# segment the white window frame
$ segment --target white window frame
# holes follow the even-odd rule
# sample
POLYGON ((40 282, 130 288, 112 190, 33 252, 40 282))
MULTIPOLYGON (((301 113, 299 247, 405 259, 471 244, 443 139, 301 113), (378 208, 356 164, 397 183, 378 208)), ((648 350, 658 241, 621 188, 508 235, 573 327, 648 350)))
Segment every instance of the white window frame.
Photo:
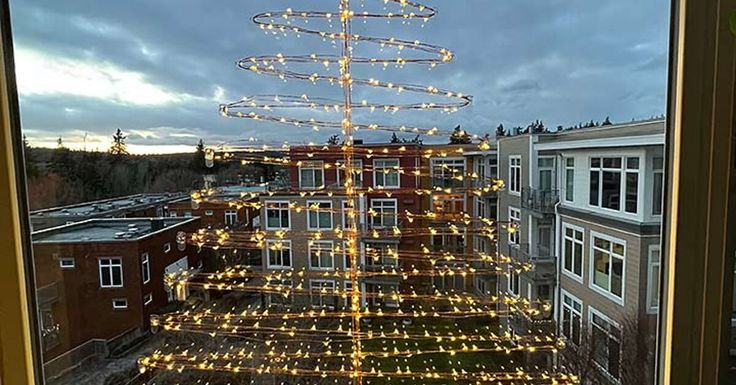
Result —
POLYGON ((369 215, 371 228, 381 229, 386 228, 392 228, 398 226, 398 200, 394 198, 390 199, 371 199, 370 204, 371 209, 377 212, 379 214, 374 217, 369 215), (384 217, 383 212, 385 208, 384 206, 387 202, 393 204, 394 213, 393 217, 394 225, 390 226, 384 226, 384 217), (376 225, 376 220, 380 220, 380 225, 376 225), (377 208, 376 204, 379 204, 377 208))
POLYGON ((235 225, 238 221, 238 214, 237 210, 226 210, 224 214, 224 221, 225 225, 230 226, 235 225), (229 218, 233 218, 235 219, 229 220, 229 218))
MULTIPOLYGON (((590 245, 588 249, 589 253, 589 287, 596 292, 604 296, 614 302, 622 306, 624 306, 626 292, 626 255, 628 250, 627 241, 605 234, 597 232, 591 230, 589 240, 590 245), (614 242, 623 245, 624 251, 621 257, 623 261, 622 266, 621 298, 612 293, 611 289, 612 283, 612 262, 609 262, 609 291, 596 285, 594 280, 595 268, 595 256, 594 252, 596 248, 594 241, 595 238, 600 238, 608 241, 614 243, 614 242)), ((605 251, 609 254, 609 258, 613 258, 614 255, 612 251, 605 251)))
POLYGON ((485 198, 480 197, 476 197, 474 198, 475 202, 475 216, 479 218, 487 218, 488 216, 488 206, 485 201, 485 198))
POLYGON ((575 198, 574 194, 575 174, 575 157, 571 156, 568 156, 564 158, 565 175, 564 173, 565 181, 565 188, 564 201, 569 203, 573 203, 575 198), (572 194, 571 195, 571 199, 568 199, 568 193, 572 194), (570 165, 570 161, 572 161, 572 165, 570 165), (568 188, 572 186, 572 189, 568 188), (569 177, 572 176, 572 178, 569 177))
POLYGON ((293 255, 292 240, 276 240, 270 239, 265 241, 266 255, 266 260, 267 268, 276 270, 279 269, 288 269, 292 268, 293 264, 293 255), (284 264, 283 251, 285 248, 289 250, 289 264, 284 264), (271 259, 272 253, 278 253, 278 255, 274 255, 282 262, 279 264, 272 264, 271 259), (272 249, 270 245, 278 245, 281 244, 281 249, 277 250, 272 249))
POLYGON ((334 228, 333 203, 332 201, 324 200, 309 200, 306 202, 307 208, 307 218, 308 230, 313 231, 327 230, 331 230, 334 228), (326 227, 321 227, 319 222, 320 214, 326 210, 330 210, 326 212, 329 214, 329 225, 326 227), (312 209, 312 205, 316 205, 328 204, 330 208, 324 208, 312 209), (316 212, 317 227, 312 223, 311 214, 316 212))
POLYGON ((59 260, 59 265, 61 269, 72 269, 76 268, 76 264, 75 259, 74 257, 60 257, 59 260), (71 264, 68 263, 71 262, 71 264))
MULTIPOLYGON (((353 159, 353 169, 354 167, 353 175, 353 186, 358 188, 363 187, 363 163, 362 159, 353 159), (358 181, 357 178, 361 178, 358 181)), ((345 164, 344 160, 340 160, 335 163, 336 169, 336 178, 338 186, 343 187, 345 182, 342 180, 341 175, 344 174, 345 170, 342 166, 345 164)))
POLYGON ((663 156, 654 156, 652 159, 652 169, 653 181, 651 186, 652 190, 652 216, 659 218, 661 217, 664 208, 662 199, 666 193, 664 183, 664 160, 663 156), (655 194, 654 183, 659 178, 661 185, 661 194, 658 201, 655 194), (656 162, 659 158, 660 163, 661 163, 660 167, 656 167, 656 162), (659 213, 656 212, 657 206, 659 213))
POLYGON ((298 170, 299 186, 303 189, 310 189, 314 190, 324 188, 325 182, 324 161, 320 160, 310 160, 306 161, 302 161, 299 163, 298 170), (302 171, 306 170, 311 170, 313 174, 313 179, 315 179, 315 186, 308 186, 304 185, 302 178, 302 171), (321 185, 316 185, 315 171, 321 173, 321 185))
POLYGON ((390 242, 384 242, 365 240, 363 243, 363 258, 366 266, 381 267, 393 267, 395 268, 399 266, 399 260, 398 243, 390 242), (379 247, 388 249, 391 253, 386 256, 386 253, 381 253, 380 261, 374 261, 372 256, 367 255, 368 247, 374 248, 379 247), (388 258, 390 263, 385 263, 388 258))
POLYGON ((339 294, 335 293, 336 284, 334 280, 326 279, 311 279, 309 282, 310 304, 314 309, 332 308, 334 305, 325 305, 325 298, 331 297, 335 300, 339 294), (313 301, 315 293, 314 284, 320 284, 320 289, 324 288, 323 287, 322 284, 331 284, 332 288, 332 294, 323 296, 320 290, 317 291, 317 294, 320 300, 320 305, 315 305, 313 301))
POLYGON ((290 202, 281 200, 275 200, 271 201, 265 201, 264 204, 265 224, 266 230, 290 230, 292 221, 291 214, 290 202), (269 226, 268 215, 268 210, 274 210, 279 211, 279 224, 282 226, 277 226, 275 227, 269 226), (281 211, 283 211, 286 210, 288 219, 288 226, 284 227, 282 222, 281 211), (286 205, 286 207, 269 207, 269 205, 286 205))
POLYGON ((143 298, 143 303, 145 307, 153 302, 153 297, 152 293, 147 293, 143 298))
POLYGON ((563 336, 571 343, 575 346, 580 346, 584 332, 583 325, 584 303, 576 296, 561 288, 561 310, 559 314, 558 326, 560 335, 563 336), (574 320, 574 315, 578 315, 579 319, 579 336, 580 340, 576 341, 572 340, 572 328, 574 320), (570 328, 569 332, 570 336, 569 338, 565 335, 564 324, 564 314, 565 310, 570 310, 570 328), (573 304, 568 306, 565 302, 565 298, 569 298, 573 304), (579 311, 575 309, 575 302, 581 306, 579 311))
POLYGON ((467 163, 465 157, 443 157, 441 158, 432 158, 430 161, 430 178, 432 187, 448 187, 455 186, 456 181, 462 187, 466 175, 467 163), (436 167, 441 166, 441 174, 443 182, 440 186, 435 185, 435 181, 436 167), (450 171, 456 168, 462 164, 462 170, 458 173, 464 179, 458 180, 452 178, 458 174, 450 171), (444 183, 450 184, 448 186, 444 183))
POLYGON ((171 250, 171 244, 170 242, 163 244, 163 249, 164 253, 169 253, 171 250))
POLYGON ((351 280, 348 279, 344 281, 343 285, 345 297, 344 300, 344 307, 348 307, 351 306, 352 292, 353 288, 351 280))
POLYGON ((176 211, 170 211, 169 213, 169 217, 174 218, 176 218, 178 215, 176 211))
MULTIPOLYGON (((619 339, 618 339, 620 351, 618 356, 622 358, 623 344, 621 340, 622 336, 622 332, 620 324, 596 309, 592 306, 588 306, 588 338, 590 342, 591 354, 591 361, 595 367, 602 371, 605 376, 617 383, 620 381, 620 376, 622 369, 619 363, 619 377, 614 377, 609 373, 607 368, 605 368, 595 361, 593 341, 593 328, 599 328, 593 321, 593 317, 594 315, 605 321, 605 322, 619 331, 619 339)), ((606 330, 606 334, 611 338, 611 334, 606 330)))
POLYGON ((521 292, 520 293, 521 280, 520 274, 516 273, 510 266, 509 268, 509 273, 507 279, 508 280, 507 285, 509 294, 514 297, 519 297, 521 292))
POLYGON ((488 176, 491 178, 497 179, 498 177, 498 157, 496 156, 489 156, 487 160, 488 162, 488 176))
POLYGON ((150 262, 149 253, 142 253, 141 258, 141 272, 143 284, 150 282, 151 277, 150 266, 150 262))
POLYGON ((647 281, 647 294, 646 298, 647 312, 650 314, 656 314, 659 309, 659 285, 661 282, 662 273, 661 272, 661 248, 659 244, 654 244, 648 246, 647 281), (653 280, 655 272, 655 267, 656 269, 657 281, 658 285, 653 285, 653 280), (659 256, 656 261, 652 258, 655 251, 659 256), (652 301, 656 299, 657 301, 656 307, 652 305, 652 301))
POLYGON ((519 245, 520 243, 519 224, 520 226, 522 218, 521 215, 521 210, 515 207, 509 206, 508 209, 509 226, 513 221, 516 225, 514 231, 512 232, 507 231, 508 235, 508 241, 509 245, 519 245), (512 215, 513 212, 518 213, 518 215, 512 215))
POLYGON ((373 160, 373 184, 374 188, 389 189, 396 189, 400 188, 401 184, 400 161, 398 158, 380 158, 373 160), (386 176, 392 173, 396 173, 397 177, 397 185, 385 185, 386 180, 386 176), (384 185, 380 186, 377 182, 377 177, 379 174, 383 174, 383 179, 384 185), (397 166, 385 166, 385 162, 395 162, 397 166), (384 165, 379 166, 378 163, 382 163, 384 165), (383 170, 390 170, 387 172, 383 170))
POLYGON ((509 194, 519 196, 521 195, 521 190, 523 182, 522 179, 522 159, 520 155, 511 155, 508 157, 509 161, 509 180, 508 187, 509 194), (517 180, 516 175, 518 175, 518 186, 517 184, 517 180))
POLYGON ((347 241, 343 241, 341 246, 342 248, 341 250, 343 259, 343 263, 342 267, 346 272, 349 268, 348 266, 351 261, 347 251, 347 241))
POLYGON ((564 222, 562 224, 562 230, 561 255, 560 259, 561 261, 562 273, 582 284, 584 275, 585 263, 585 229, 579 226, 564 222), (572 268, 574 269, 576 257, 580 259, 581 270, 580 275, 576 274, 573 270, 567 270, 565 266, 565 259, 567 243, 569 239, 572 243, 573 248, 571 252, 572 254, 572 268), (577 256, 575 254, 575 250, 574 246, 576 243, 581 245, 581 255, 577 256), (573 230, 573 238, 569 238, 566 233, 566 229, 569 229, 573 230), (575 232, 582 233, 582 238, 579 242, 575 236, 575 232))
MULTIPOLYGON (((310 240, 308 246, 309 269, 312 270, 331 271, 335 270, 335 264, 334 245, 333 241, 319 240, 310 240), (329 255, 331 262, 331 266, 327 267, 321 266, 312 266, 312 252, 316 250, 317 251, 324 252, 326 248, 318 246, 316 244, 329 245, 329 255)), ((317 258, 321 265, 322 258, 317 258)))
POLYGON ((128 307, 128 303, 127 298, 115 298, 113 299, 112 300, 112 305, 113 309, 120 310, 127 309, 128 307), (118 304, 118 302, 122 302, 125 304, 118 304))
POLYGON ((642 179, 640 172, 642 161, 642 157, 638 155, 627 156, 617 155, 602 155, 600 156, 590 156, 588 162, 588 175, 587 206, 594 207, 611 212, 634 216, 638 215, 641 202, 641 192, 639 186, 642 179), (603 206, 603 171, 614 172, 618 172, 620 176, 619 197, 619 209, 614 209, 603 206), (627 173, 635 173, 639 175, 637 179, 637 206, 635 212, 626 211, 627 177, 627 173), (590 204, 590 198, 591 182, 590 173, 594 171, 598 173, 598 195, 597 204, 590 204), (622 165, 618 168, 603 167, 604 159, 619 159, 622 165), (628 167, 628 159, 637 158, 639 163, 638 168, 634 169, 628 167), (592 167, 592 159, 600 159, 600 163, 599 167, 592 167))
POLYGON ((100 283, 100 288, 120 288, 124 287, 124 282, 123 259, 120 257, 104 257, 98 259, 98 264, 100 283), (115 286, 113 276, 113 267, 119 268, 120 272, 120 284, 115 286), (103 285, 103 277, 105 268, 110 270, 107 273, 110 279, 110 285, 103 285), (103 265, 103 261, 109 261, 109 262, 103 265))

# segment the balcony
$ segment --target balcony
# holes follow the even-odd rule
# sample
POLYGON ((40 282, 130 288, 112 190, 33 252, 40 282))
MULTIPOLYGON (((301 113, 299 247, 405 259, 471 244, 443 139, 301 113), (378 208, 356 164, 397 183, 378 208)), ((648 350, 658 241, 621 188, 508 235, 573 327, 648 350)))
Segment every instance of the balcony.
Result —
POLYGON ((555 205, 559 200, 559 190, 539 190, 528 187, 524 187, 522 190, 522 197, 521 204, 523 208, 538 212, 544 214, 554 214, 555 205))
POLYGON ((510 245, 508 250, 509 256, 512 260, 524 263, 530 263, 534 265, 534 269, 523 274, 535 281, 544 281, 554 279, 555 273, 555 258, 552 251, 549 247, 540 245, 532 247, 528 244, 524 243, 517 245, 510 245))

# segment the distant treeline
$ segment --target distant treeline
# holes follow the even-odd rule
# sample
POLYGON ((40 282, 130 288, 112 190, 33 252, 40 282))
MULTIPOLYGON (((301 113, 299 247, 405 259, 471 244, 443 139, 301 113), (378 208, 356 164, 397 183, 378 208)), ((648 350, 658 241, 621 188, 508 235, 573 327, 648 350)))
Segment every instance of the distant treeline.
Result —
POLYGON ((220 183, 238 183, 241 179, 241 167, 236 164, 220 164, 211 170, 204 167, 204 154, 201 146, 193 153, 158 155, 133 155, 102 152, 74 151, 60 146, 55 149, 29 147, 25 145, 24 150, 25 154, 29 204, 32 210, 138 193, 159 192, 187 192, 203 186, 203 174, 217 174, 217 178, 220 183))

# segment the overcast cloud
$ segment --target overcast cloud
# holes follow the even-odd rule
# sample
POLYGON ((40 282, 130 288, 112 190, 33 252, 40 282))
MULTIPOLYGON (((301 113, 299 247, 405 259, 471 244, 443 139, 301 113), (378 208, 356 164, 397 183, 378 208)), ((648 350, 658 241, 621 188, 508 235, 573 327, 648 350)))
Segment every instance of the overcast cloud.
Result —
MULTIPOLYGON (((213 144, 256 136, 267 141, 324 141, 331 133, 224 118, 218 114, 218 103, 234 101, 246 95, 271 93, 318 94, 313 86, 264 78, 235 68, 235 60, 249 55, 276 54, 339 53, 330 43, 307 37, 272 38, 250 23, 250 16, 263 10, 298 9, 336 10, 336 0, 257 0, 221 1, 169 0, 83 1, 11 0, 18 79, 24 131, 34 145, 53 146, 60 134, 68 146, 81 147, 86 136, 87 149, 107 149, 111 133, 119 127, 129 134, 130 148, 136 152, 189 151, 199 138, 213 144)), ((431 85, 473 95, 474 105, 453 114, 398 114, 389 116, 387 122, 417 125, 437 125, 444 130, 459 125, 476 134, 491 133, 500 122, 507 128, 541 118, 547 126, 568 125, 591 120, 629 121, 663 114, 665 105, 669 2, 662 0, 425 0, 440 11, 428 24, 403 25, 399 22, 357 25, 357 33, 420 40, 450 48, 456 55, 455 62, 429 70, 418 66, 378 73, 381 79, 431 85)), ((376 52, 376 48, 361 43, 357 53, 376 52)), ((383 95, 356 89, 357 94, 376 99, 383 95)), ((374 3, 380 10, 383 0, 364 0, 367 8, 374 3)), ((378 141, 389 134, 373 134, 365 138, 378 141)), ((334 89, 320 93, 324 96, 334 96, 334 89)))

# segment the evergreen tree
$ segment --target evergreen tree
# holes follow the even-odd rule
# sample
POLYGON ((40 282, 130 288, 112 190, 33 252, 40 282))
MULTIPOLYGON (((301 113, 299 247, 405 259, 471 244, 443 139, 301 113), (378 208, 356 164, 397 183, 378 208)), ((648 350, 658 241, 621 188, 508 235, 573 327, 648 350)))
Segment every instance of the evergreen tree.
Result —
POLYGON ((503 125, 504 124, 499 124, 499 125, 496 129, 495 135, 497 138, 502 137, 506 135, 506 131, 503 125))
POLYGON ((608 117, 607 115, 605 119, 601 125, 603 126, 612 125, 612 121, 611 123, 609 116, 608 117))
POLYGON ((113 142, 110 148, 109 152, 111 155, 118 156, 129 155, 125 141, 128 136, 124 135, 121 129, 117 129, 116 133, 113 136, 113 142))
POLYGON ((471 136, 465 131, 460 129, 462 128, 458 124, 453 131, 450 137, 450 144, 470 144, 472 141, 471 136))
POLYGON ((391 140, 390 138, 390 143, 402 143, 402 142, 398 137, 395 132, 392 135, 391 140))
POLYGON ((36 178, 39 173, 38 165, 34 155, 33 150, 30 146, 26 135, 23 135, 23 154, 25 162, 25 166, 26 174, 28 178, 36 178))
POLYGON ((328 145, 335 146, 339 145, 339 141, 340 137, 338 134, 336 134, 329 137, 326 144, 328 145))
POLYGON ((190 165, 190 169, 195 172, 200 172, 205 169, 205 145, 203 139, 200 138, 195 148, 195 152, 190 165))

